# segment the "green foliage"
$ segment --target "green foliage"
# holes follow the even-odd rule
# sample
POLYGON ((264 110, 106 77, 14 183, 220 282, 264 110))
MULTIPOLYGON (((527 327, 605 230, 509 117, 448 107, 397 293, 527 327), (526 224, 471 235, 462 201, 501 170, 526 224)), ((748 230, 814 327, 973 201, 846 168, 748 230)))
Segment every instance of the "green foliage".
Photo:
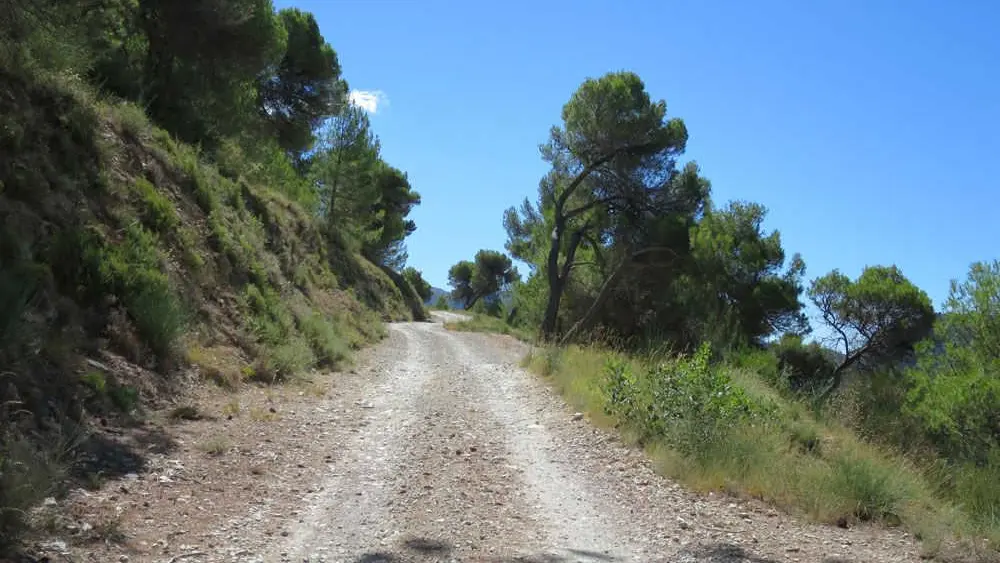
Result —
POLYGON ((319 137, 318 145, 309 166, 310 176, 317 185, 320 213, 325 219, 330 236, 348 238, 371 260, 377 264, 397 270, 402 270, 406 260, 404 239, 415 231, 415 223, 405 218, 416 204, 420 204, 420 196, 411 186, 406 174, 382 161, 380 142, 371 130, 367 114, 359 107, 349 106, 325 125, 319 137))
POLYGON ((287 40, 287 33, 269 0, 210 0, 206 3, 199 0, 140 0, 135 15, 147 43, 144 56, 142 81, 157 94, 151 97, 149 111, 156 121, 185 141, 214 143, 223 136, 233 134, 251 125, 256 117, 257 97, 254 86, 258 75, 272 62, 280 57, 287 40))
POLYGON ((475 269, 475 264, 470 261, 464 260, 457 263, 450 268, 448 276, 449 283, 452 287, 451 298, 462 301, 466 309, 478 299, 472 285, 475 269))
POLYGON ((979 262, 972 264, 965 281, 952 280, 951 291, 945 305, 947 312, 934 329, 945 338, 968 347, 977 361, 983 364, 993 364, 1000 363, 1000 259, 989 262, 979 262))
POLYGON ((420 271, 412 267, 408 267, 403 270, 402 274, 406 281, 411 285, 423 302, 427 302, 432 295, 432 288, 429 282, 424 279, 420 271))
POLYGON ((831 353, 816 342, 805 345, 801 336, 796 334, 784 334, 782 338, 770 346, 769 350, 777 360, 777 367, 783 379, 791 390, 801 392, 807 392, 824 388, 829 381, 836 367, 836 363, 831 357, 831 353))
POLYGON ((123 240, 117 244, 109 245, 93 232, 81 232, 76 242, 78 251, 81 258, 83 279, 79 280, 85 292, 115 295, 120 299, 143 339, 160 359, 172 356, 176 342, 186 324, 186 317, 181 304, 172 290, 168 278, 164 273, 156 235, 134 223, 126 228, 123 240))
POLYGON ((776 331, 803 333, 809 329, 799 297, 803 290, 801 279, 805 269, 802 259, 797 255, 793 257, 786 272, 781 271, 786 259, 778 231, 763 234, 762 223, 766 212, 762 205, 751 203, 733 202, 721 210, 709 210, 691 232, 691 257, 697 265, 697 272, 690 277, 691 291, 705 295, 692 301, 703 304, 702 311, 692 311, 706 325, 733 321, 735 330, 732 341, 717 342, 718 346, 753 344, 776 331))
POLYGON ((491 301, 486 307, 493 307, 498 315, 499 299, 499 292, 506 290, 513 284, 520 280, 520 276, 509 257, 500 252, 488 250, 479 250, 475 257, 475 261, 461 261, 452 266, 449 271, 449 283, 453 289, 451 294, 452 298, 463 302, 465 309, 470 309, 482 299, 491 301))
POLYGON ((852 281, 837 270, 813 281, 808 294, 821 314, 823 321, 834 334, 844 358, 834 373, 833 391, 839 386, 843 369, 854 366, 869 369, 888 367, 912 351, 912 347, 927 335, 933 322, 934 312, 928 296, 905 278, 896 266, 872 266, 865 268, 857 280, 852 281))
POLYGON ((308 340, 318 361, 318 365, 324 367, 338 367, 350 358, 350 348, 341 335, 334 323, 327 319, 321 313, 313 312, 299 320, 301 330, 308 340))
POLYGON ((438 310, 449 310, 450 306, 448 298, 446 295, 441 295, 434 304, 434 308, 438 310))
POLYGON ((643 373, 634 373, 628 362, 614 361, 607 366, 605 391, 608 397, 606 412, 635 426, 643 438, 666 437, 670 444, 685 454, 692 454, 716 436, 750 418, 762 418, 767 412, 767 408, 752 402, 741 388, 735 386, 725 371, 709 366, 710 348, 705 344, 693 356, 660 363, 652 366, 643 373))
POLYGON ((165 235, 179 226, 179 219, 171 201, 160 192, 147 180, 143 178, 136 178, 134 186, 142 201, 143 205, 141 216, 146 227, 154 232, 165 235))
POLYGON ((833 479, 829 485, 837 498, 854 517, 861 521, 877 520, 881 521, 898 522, 905 501, 914 496, 907 490, 908 482, 899 478, 897 467, 880 462, 868 456, 860 456, 846 455, 836 458, 832 473, 833 479))
POLYGON ((546 248, 543 244, 525 244, 523 237, 527 234, 537 235, 545 231, 531 224, 541 217, 551 217, 551 233, 545 255, 534 256, 538 268, 547 277, 549 289, 541 330, 548 339, 556 334, 560 304, 581 247, 597 253, 605 250, 598 240, 627 238, 644 216, 672 203, 655 195, 673 182, 675 158, 686 148, 687 132, 681 119, 666 119, 666 102, 651 100, 641 79, 632 72, 616 72, 585 81, 562 109, 563 127, 552 128, 549 142, 542 147, 542 156, 552 167, 539 186, 540 209, 528 213, 524 220, 515 220, 509 210, 507 223, 518 240, 510 244, 519 253, 528 248, 546 248))
POLYGON ((775 392, 753 372, 710 364, 706 346, 695 355, 661 361, 621 354, 594 347, 551 348, 533 355, 530 364, 553 382, 576 408, 588 411, 595 423, 623 428, 625 438, 641 442, 660 470, 700 490, 721 490, 757 498, 802 511, 823 522, 875 520, 895 525, 901 523, 920 533, 946 535, 961 530, 964 524, 953 519, 948 504, 904 458, 879 452, 837 426, 812 417, 810 408, 775 392))
POLYGON ((979 464, 973 463, 963 463, 954 470, 954 489, 953 496, 960 501, 979 527, 988 533, 996 534, 996 530, 1000 528, 1000 488, 996 487, 1000 479, 1000 449, 994 447, 986 455, 982 456, 985 462, 979 464))
POLYGON ((280 10, 278 15, 287 36, 284 52, 279 62, 270 65, 269 71, 259 78, 258 92, 260 109, 274 131, 279 145, 285 150, 298 155, 311 148, 314 139, 313 131, 325 117, 337 114, 346 102, 346 86, 340 78, 341 70, 336 53, 325 41, 312 14, 293 8, 280 10))
POLYGON ((916 366, 906 371, 907 389, 902 412, 917 422, 934 448, 949 459, 988 465, 997 459, 994 454, 1000 447, 1000 420, 996 413, 1000 412, 1000 361, 994 352, 1000 347, 995 316, 1000 294, 1000 263, 977 263, 972 265, 964 283, 953 282, 945 312, 936 323, 933 337, 920 344, 916 366))

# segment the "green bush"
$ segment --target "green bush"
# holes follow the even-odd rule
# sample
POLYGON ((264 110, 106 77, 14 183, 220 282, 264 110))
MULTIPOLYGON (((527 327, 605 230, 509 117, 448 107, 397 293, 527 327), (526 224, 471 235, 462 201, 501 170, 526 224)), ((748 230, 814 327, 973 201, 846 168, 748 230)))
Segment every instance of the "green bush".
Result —
POLYGON ((1000 475, 1000 448, 993 448, 986 457, 986 462, 981 464, 967 463, 962 464, 954 470, 954 496, 972 518, 977 525, 986 530, 995 530, 1000 529, 1000 475))
POLYGON ((318 361, 323 365, 335 367, 350 357, 350 350, 348 345, 337 331, 336 327, 321 314, 314 312, 301 320, 301 329, 311 345, 318 361))
POLYGON ((272 381, 281 381, 295 376, 314 366, 316 362, 316 358, 308 342, 299 335, 295 335, 266 353, 264 364, 272 381))
POLYGON ((135 189, 143 200, 144 208, 141 212, 142 221, 146 227, 155 232, 162 234, 170 232, 179 225, 179 220, 173 203, 159 191, 147 180, 143 178, 137 178, 134 183, 135 189))
POLYGON ((843 503, 845 510, 861 521, 875 520, 897 522, 902 511, 903 503, 913 497, 908 489, 906 480, 900 479, 898 468, 889 463, 881 463, 869 456, 858 456, 847 454, 838 457, 835 461, 829 487, 839 502, 843 503))
POLYGON ((789 389, 801 393, 822 390, 830 381, 836 366, 830 357, 830 353, 817 343, 804 344, 801 336, 786 334, 776 343, 772 346, 771 350, 777 360, 777 367, 789 389))
MULTIPOLYGON (((82 277, 76 281, 85 293, 89 293, 92 299, 108 294, 115 295, 123 303, 141 338, 160 359, 165 358, 173 354, 175 342, 186 326, 186 317, 179 301, 172 291, 169 281, 163 269, 156 236, 137 224, 131 224, 125 230, 124 240, 116 244, 108 245, 96 231, 82 231, 74 235, 81 262, 79 271, 82 277)), ((70 274, 76 268, 69 266, 70 274)))
POLYGON ((261 287, 251 283, 245 287, 242 297, 243 305, 246 312, 246 322, 250 332, 265 346, 275 347, 281 344, 288 338, 294 327, 294 319, 290 311, 285 307, 276 291, 268 286, 261 287))
POLYGON ((643 373, 634 373, 628 361, 612 359, 606 369, 605 392, 608 398, 606 413, 627 422, 637 430, 644 439, 666 438, 671 445, 686 454, 695 453, 706 443, 751 418, 763 419, 768 410, 767 406, 754 403, 744 390, 734 384, 725 370, 708 365, 712 352, 706 343, 692 357, 683 357, 654 364, 643 373))

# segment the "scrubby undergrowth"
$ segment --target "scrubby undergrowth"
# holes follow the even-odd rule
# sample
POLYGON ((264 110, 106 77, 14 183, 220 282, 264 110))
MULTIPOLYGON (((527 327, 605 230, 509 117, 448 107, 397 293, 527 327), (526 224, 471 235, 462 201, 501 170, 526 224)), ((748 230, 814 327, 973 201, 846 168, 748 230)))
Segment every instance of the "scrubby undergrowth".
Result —
POLYGON ((384 320, 408 319, 423 309, 408 306, 397 284, 378 267, 319 228, 312 214, 283 194, 281 185, 265 185, 245 173, 259 166, 234 152, 222 168, 208 163, 196 150, 150 124, 139 107, 95 99, 91 90, 71 78, 0 69, 0 299, 0 537, 13 541, 31 504, 57 492, 63 476, 73 474, 87 445, 86 424, 95 417, 112 424, 127 422, 142 405, 158 401, 197 375, 230 387, 249 380, 273 382, 316 368, 335 368, 349 362, 352 351, 385 335, 384 320))
POLYGON ((639 357, 616 353, 597 347, 572 346, 564 349, 539 347, 524 361, 532 370, 549 378, 574 407, 589 412, 596 424, 617 428, 631 441, 645 448, 664 473, 700 491, 721 491, 763 500, 818 521, 847 527, 867 523, 904 527, 923 542, 925 552, 945 560, 995 560, 996 553, 989 546, 1000 540, 1000 529, 981 518, 976 504, 984 491, 947 489, 939 482, 941 473, 902 454, 864 440, 829 416, 819 414, 805 402, 783 396, 753 371, 709 362, 708 348, 686 357, 639 357))

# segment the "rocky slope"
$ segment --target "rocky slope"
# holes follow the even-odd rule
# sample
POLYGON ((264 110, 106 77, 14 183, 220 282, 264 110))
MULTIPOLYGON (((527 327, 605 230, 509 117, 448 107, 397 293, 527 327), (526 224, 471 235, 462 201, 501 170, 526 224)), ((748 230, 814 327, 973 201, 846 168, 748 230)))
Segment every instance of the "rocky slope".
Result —
POLYGON ((0 536, 8 540, 21 528, 23 509, 47 495, 58 495, 61 483, 93 481, 116 473, 115 458, 131 456, 128 446, 90 429, 142 427, 142 408, 168 405, 191 384, 209 379, 229 388, 250 381, 270 382, 348 364, 352 351, 385 336, 384 321, 409 319, 420 306, 408 307, 397 284, 343 241, 320 231, 311 213, 282 192, 281 182, 266 183, 268 163, 251 162, 235 148, 214 164, 149 123, 139 107, 96 100, 90 90, 71 78, 2 70, 0 76, 0 290, 0 507, 0 536))

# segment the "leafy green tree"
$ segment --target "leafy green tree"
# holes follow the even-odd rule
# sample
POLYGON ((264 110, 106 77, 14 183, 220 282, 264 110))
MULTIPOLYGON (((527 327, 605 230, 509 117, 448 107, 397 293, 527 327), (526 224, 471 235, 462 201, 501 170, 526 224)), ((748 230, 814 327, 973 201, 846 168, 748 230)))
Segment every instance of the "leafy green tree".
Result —
POLYGON ((211 143, 224 136, 241 132, 256 118, 257 77, 271 62, 280 58, 285 49, 287 34, 275 12, 271 0, 139 0, 137 18, 147 43, 143 67, 142 101, 148 105, 151 117, 185 141, 211 143))
POLYGON ((1000 259, 989 262, 976 262, 970 268, 966 279, 960 282, 956 280, 952 280, 950 294, 945 304, 946 314, 941 317, 934 331, 951 342, 961 345, 974 354, 979 362, 1000 366, 1000 259))
POLYGON ((967 461, 985 465, 1000 449, 1000 358, 997 354, 998 332, 997 308, 1000 303, 1000 261, 973 263, 965 280, 952 282, 944 313, 936 321, 933 335, 918 346, 918 360, 915 366, 905 372, 906 394, 902 410, 903 415, 918 422, 924 439, 950 460, 967 461))
POLYGON ((691 232, 691 254, 695 267, 692 278, 697 288, 707 291, 701 300, 703 307, 697 316, 707 323, 732 323, 736 342, 726 342, 727 345, 760 344, 760 339, 775 333, 787 332, 802 334, 808 332, 808 322, 802 311, 803 305, 799 298, 804 291, 802 278, 806 267, 800 256, 795 254, 784 269, 786 256, 778 232, 765 233, 761 227, 767 210, 757 203, 733 202, 721 209, 708 211, 691 232))
POLYGON ((341 70, 336 53, 323 37, 313 14, 289 7, 279 12, 280 21, 287 35, 284 54, 276 64, 270 65, 258 79, 258 103, 262 117, 273 131, 280 146, 297 157, 312 147, 315 130, 324 119, 338 114, 346 104, 347 85, 341 78, 341 70))
POLYGON ((329 121, 321 131, 316 152, 312 160, 310 170, 320 196, 320 212, 325 218, 328 228, 350 232, 356 239, 361 237, 360 230, 366 228, 372 207, 379 201, 379 195, 376 184, 381 165, 380 142, 371 129, 368 117, 362 108, 349 106, 329 121))
POLYGON ((840 387, 845 370, 854 366, 862 366, 869 369, 890 364, 913 350, 913 346, 929 333, 934 319, 934 313, 929 297, 908 280, 896 266, 871 266, 865 268, 857 280, 853 281, 837 270, 813 281, 808 293, 821 315, 822 321, 832 331, 834 340, 844 357, 832 374, 833 383, 823 395, 828 395, 840 387))
POLYGON ((431 297, 433 293, 431 285, 422 277, 422 273, 418 270, 412 267, 407 267, 402 272, 403 277, 407 280, 417 293, 421 300, 426 303, 431 297))
MULTIPOLYGON (((666 119, 666 102, 651 100, 641 79, 632 72, 614 72, 597 79, 587 79, 562 109, 563 126, 552 128, 549 142, 540 148, 544 159, 552 168, 539 184, 540 209, 529 213, 519 222, 511 211, 507 212, 506 222, 517 235, 537 227, 538 219, 544 217, 549 236, 542 269, 548 281, 548 299, 541 328, 544 337, 551 338, 555 335, 560 304, 581 246, 596 238, 596 233, 613 221, 628 222, 641 217, 651 205, 651 193, 670 183, 676 156, 685 148, 687 132, 681 119, 666 119)), ((511 244, 511 251, 520 254, 529 250, 518 236, 511 244)))
POLYGON ((520 275, 509 257, 500 252, 489 250, 480 250, 475 257, 475 266, 471 285, 474 292, 479 298, 494 296, 520 279, 520 275))
POLYGON ((505 290, 520 280, 520 276, 511 259, 503 253, 486 249, 476 252, 475 261, 461 261, 452 266, 449 272, 449 283, 453 288, 452 297, 463 302, 465 309, 471 309, 481 298, 495 299, 501 291, 505 290))
POLYGON ((434 308, 440 310, 446 310, 450 309, 450 305, 448 299, 446 295, 440 295, 434 304, 434 308))
POLYGON ((402 268, 408 258, 404 240, 417 229, 415 222, 407 218, 412 209, 421 203, 421 195, 411 187, 407 174, 382 162, 377 170, 374 187, 377 199, 368 211, 373 220, 368 224, 368 233, 364 250, 366 255, 375 262, 397 269, 402 268))
POLYGON ((464 260, 457 263, 450 268, 448 276, 449 284, 452 288, 451 295, 453 299, 461 301, 465 309, 470 308, 478 298, 473 287, 473 279, 475 271, 475 264, 469 260, 464 260))

